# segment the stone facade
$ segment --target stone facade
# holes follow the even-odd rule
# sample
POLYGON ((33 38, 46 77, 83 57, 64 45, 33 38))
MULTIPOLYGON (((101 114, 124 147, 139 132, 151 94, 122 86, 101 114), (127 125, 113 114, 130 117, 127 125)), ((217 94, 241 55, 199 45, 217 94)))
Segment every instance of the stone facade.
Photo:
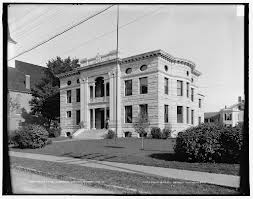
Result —
POLYGON ((118 137, 124 137, 124 132, 132 132, 134 136, 137 136, 133 128, 133 124, 126 122, 126 106, 130 106, 132 110, 131 118, 133 122, 138 115, 140 109, 140 105, 147 104, 148 115, 151 127, 170 128, 174 131, 175 135, 179 131, 198 124, 204 122, 203 104, 204 96, 199 93, 198 86, 198 79, 200 72, 195 69, 195 64, 190 61, 173 57, 162 50, 158 50, 121 59, 117 59, 114 52, 102 56, 98 55, 94 58, 81 60, 81 66, 75 70, 68 73, 60 74, 61 114, 60 119, 63 136, 68 132, 73 133, 80 128, 88 129, 101 128, 105 127, 104 120, 109 117, 109 128, 117 131, 118 137), (147 83, 147 93, 140 94, 141 87, 140 82, 143 77, 147 83), (131 79, 132 83, 131 95, 126 95, 126 81, 131 79), (80 103, 76 98, 77 89, 80 89, 80 103), (165 119, 165 104, 168 109, 168 120, 165 119), (193 88, 193 101, 190 93, 193 88), (71 99, 71 103, 67 98, 68 93, 71 99), (82 125, 78 125, 79 117, 82 125), (178 87, 179 83, 183 86, 178 87), (80 109, 80 117, 78 115, 80 109), (193 118, 193 123, 190 119, 193 118))

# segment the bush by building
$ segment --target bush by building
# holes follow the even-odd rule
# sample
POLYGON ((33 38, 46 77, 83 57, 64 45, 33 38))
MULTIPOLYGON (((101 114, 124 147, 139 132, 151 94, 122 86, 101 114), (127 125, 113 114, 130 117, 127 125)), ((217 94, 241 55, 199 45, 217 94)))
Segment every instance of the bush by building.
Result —
POLYGON ((160 128, 158 127, 152 127, 151 130, 150 135, 151 133, 151 138, 156 139, 161 139, 162 137, 162 133, 160 128))
POLYGON ((45 128, 39 125, 35 125, 29 124, 30 125, 23 126, 18 129, 15 133, 12 138, 12 140, 15 146, 16 146, 23 149, 26 148, 39 148, 43 147, 47 144, 48 140, 48 133, 45 128))
POLYGON ((171 137, 171 132, 172 132, 170 128, 165 128, 162 130, 162 134, 161 138, 163 139, 167 139, 171 137))
POLYGON ((114 131, 110 129, 109 131, 108 129, 108 133, 105 135, 105 139, 113 139, 115 136, 115 132, 114 131))
POLYGON ((239 157, 242 141, 240 137, 242 128, 238 126, 239 127, 226 127, 222 125, 210 124, 202 124, 198 126, 190 128, 182 132, 179 132, 177 138, 176 137, 175 153, 178 159, 185 161, 196 162, 217 162, 236 163, 239 161, 239 157))
POLYGON ((48 130, 49 136, 49 138, 56 137, 60 136, 61 132, 61 129, 59 128, 51 128, 48 130))

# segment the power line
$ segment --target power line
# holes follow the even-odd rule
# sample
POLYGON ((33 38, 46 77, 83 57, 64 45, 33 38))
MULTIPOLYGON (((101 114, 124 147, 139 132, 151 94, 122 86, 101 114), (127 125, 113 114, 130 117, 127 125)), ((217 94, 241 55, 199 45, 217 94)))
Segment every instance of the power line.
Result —
MULTIPOLYGON (((63 55, 64 55, 71 51, 76 50, 82 47, 88 43, 95 40, 99 39, 112 33, 116 31, 117 31, 117 29, 113 29, 115 30, 109 31, 100 35, 89 40, 82 43, 77 46, 70 49, 64 52, 63 51, 63 55)), ((157 9, 153 10, 153 11, 140 16, 129 22, 120 26, 119 25, 119 29, 121 29, 127 26, 140 20, 145 17, 149 16, 153 14, 164 7, 165 6, 162 6, 157 9)))
POLYGON ((82 20, 76 24, 75 24, 61 32, 40 43, 29 49, 20 53, 12 58, 7 61, 9 61, 15 59, 15 58, 20 56, 35 49, 36 48, 52 40, 61 35, 78 26, 87 21, 104 12, 114 6, 115 5, 112 5, 100 11, 95 14, 88 17, 82 20))

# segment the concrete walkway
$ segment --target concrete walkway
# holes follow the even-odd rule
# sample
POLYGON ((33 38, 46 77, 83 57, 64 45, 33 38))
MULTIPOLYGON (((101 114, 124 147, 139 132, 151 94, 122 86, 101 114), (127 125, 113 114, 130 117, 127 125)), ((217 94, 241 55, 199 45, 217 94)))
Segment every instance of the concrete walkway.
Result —
POLYGON ((37 160, 41 160, 54 162, 68 164, 73 164, 81 166, 106 169, 119 171, 132 173, 136 173, 144 175, 149 175, 165 177, 178 179, 198 182, 218 185, 236 188, 239 188, 240 184, 240 177, 231 175, 202 172, 176 169, 148 166, 129 164, 115 162, 101 161, 86 159, 81 159, 69 157, 64 157, 48 155, 28 153, 25 153, 10 151, 9 154, 11 156, 26 158, 37 160))

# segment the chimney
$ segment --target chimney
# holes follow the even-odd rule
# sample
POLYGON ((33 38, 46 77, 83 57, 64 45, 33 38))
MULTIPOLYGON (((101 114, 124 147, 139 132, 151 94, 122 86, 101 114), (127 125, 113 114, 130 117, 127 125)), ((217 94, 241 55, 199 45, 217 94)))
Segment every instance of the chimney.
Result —
POLYGON ((240 104, 241 100, 241 96, 238 97, 238 101, 240 104))
POLYGON ((26 75, 25 83, 26 87, 26 89, 30 89, 30 75, 26 75))

